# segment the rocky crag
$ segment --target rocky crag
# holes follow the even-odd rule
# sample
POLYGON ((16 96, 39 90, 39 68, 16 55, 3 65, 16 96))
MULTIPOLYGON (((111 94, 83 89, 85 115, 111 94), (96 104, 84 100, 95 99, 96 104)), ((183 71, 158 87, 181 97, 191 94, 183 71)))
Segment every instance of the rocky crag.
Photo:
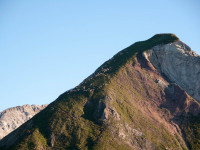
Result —
POLYGON ((45 108, 48 105, 31 105, 25 104, 27 105, 20 106, 9 108, 1 112, 0 113, 0 139, 1 139, 14 130, 24 123, 30 119, 36 114, 45 108))
POLYGON ((180 41, 163 45, 159 45, 154 47, 150 50, 144 52, 144 56, 149 60, 158 71, 164 74, 169 78, 171 82, 177 83, 180 86, 194 98, 200 102, 200 56, 193 51, 187 45, 180 41))
POLYGON ((158 34, 145 41, 137 42, 118 53, 100 67, 90 76, 79 85, 73 89, 66 92, 61 95, 45 109, 14 131, 0 141, 0 149, 36 149, 40 150, 45 149, 78 149, 113 150, 117 149, 126 150, 132 149, 137 150, 158 150, 162 149, 175 150, 200 149, 200 114, 199 98, 197 93, 198 89, 198 84, 189 85, 188 79, 193 82, 190 75, 195 72, 194 80, 199 81, 198 71, 183 67, 195 65, 198 70, 198 55, 191 51, 189 47, 182 43, 179 38, 172 34, 158 34))

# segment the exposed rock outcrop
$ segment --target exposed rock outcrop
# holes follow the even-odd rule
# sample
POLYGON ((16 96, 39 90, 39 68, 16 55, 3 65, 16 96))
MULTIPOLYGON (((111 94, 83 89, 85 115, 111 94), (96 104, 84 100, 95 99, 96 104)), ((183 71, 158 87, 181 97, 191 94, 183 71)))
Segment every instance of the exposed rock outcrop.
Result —
POLYGON ((48 105, 31 105, 25 104, 27 105, 20 106, 9 108, 1 112, 0 113, 0 139, 1 139, 14 130, 24 123, 30 119, 36 114, 45 108, 48 105))
POLYGON ((192 52, 191 48, 182 42, 178 41, 176 42, 163 45, 158 45, 154 47, 150 50, 149 51, 145 51, 143 54, 153 65, 158 71, 162 73, 173 82, 174 82, 180 86, 191 96, 200 102, 200 56, 193 51, 192 52))

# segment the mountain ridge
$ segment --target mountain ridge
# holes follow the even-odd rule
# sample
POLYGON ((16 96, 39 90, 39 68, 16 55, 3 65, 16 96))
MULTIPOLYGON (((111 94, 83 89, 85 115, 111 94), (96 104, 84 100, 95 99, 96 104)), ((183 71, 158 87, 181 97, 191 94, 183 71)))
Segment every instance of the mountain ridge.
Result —
POLYGON ((31 105, 25 104, 27 105, 13 107, 6 109, 1 112, 0 113, 0 139, 1 139, 9 133, 16 129, 17 128, 25 122, 27 121, 40 111, 46 107, 48 105, 31 105))
POLYGON ((179 41, 179 39, 173 34, 158 34, 147 40, 142 42, 138 42, 119 52, 101 66, 90 76, 75 88, 60 95, 57 100, 53 102, 45 109, 39 113, 26 123, 6 137, 0 143, 1 149, 93 149, 190 149, 199 147, 198 141, 199 137, 191 140, 194 134, 189 135, 188 131, 196 132, 199 122, 193 119, 199 115, 192 111, 194 106, 198 110, 200 110, 199 103, 190 96, 178 85, 173 83, 159 72, 143 55, 142 53, 158 45, 163 45, 179 41), (189 119, 194 120, 193 123, 188 122, 189 119), (162 83, 169 85, 166 89, 166 85, 162 83))

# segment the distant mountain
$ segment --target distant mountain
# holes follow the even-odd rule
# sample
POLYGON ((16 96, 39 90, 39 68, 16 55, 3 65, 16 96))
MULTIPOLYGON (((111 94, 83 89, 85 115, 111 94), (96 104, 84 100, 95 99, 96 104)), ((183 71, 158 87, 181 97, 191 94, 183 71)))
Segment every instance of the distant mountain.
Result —
POLYGON ((192 51, 189 47, 182 42, 173 34, 158 34, 145 41, 137 42, 116 54, 101 66, 90 76, 79 85, 73 89, 66 92, 61 95, 45 109, 14 131, 0 141, 0 149, 16 149, 20 150, 29 149, 47 150, 45 149, 76 149, 113 150, 117 149, 126 150, 130 149, 137 150, 156 150, 165 149, 172 150, 191 149, 200 150, 200 106, 198 100, 200 100, 199 93, 199 56, 192 51))
POLYGON ((1 139, 8 134, 30 119, 36 114, 45 108, 48 105, 31 105, 25 104, 27 105, 20 106, 9 108, 1 112, 0 113, 0 139, 1 139))

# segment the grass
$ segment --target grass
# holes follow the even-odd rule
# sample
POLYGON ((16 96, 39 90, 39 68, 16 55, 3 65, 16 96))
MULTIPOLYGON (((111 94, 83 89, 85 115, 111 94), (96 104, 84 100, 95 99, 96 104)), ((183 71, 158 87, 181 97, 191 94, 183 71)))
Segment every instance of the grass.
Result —
POLYGON ((47 146, 47 141, 40 132, 38 128, 36 128, 32 133, 32 134, 27 137, 21 144, 17 145, 17 149, 45 149, 47 146))
POLYGON ((181 128, 185 136, 185 138, 187 142, 190 149, 195 150, 199 150, 200 148, 200 118, 199 120, 200 116, 200 115, 196 116, 190 115, 186 118, 184 117, 182 117, 183 119, 181 123, 181 128))

